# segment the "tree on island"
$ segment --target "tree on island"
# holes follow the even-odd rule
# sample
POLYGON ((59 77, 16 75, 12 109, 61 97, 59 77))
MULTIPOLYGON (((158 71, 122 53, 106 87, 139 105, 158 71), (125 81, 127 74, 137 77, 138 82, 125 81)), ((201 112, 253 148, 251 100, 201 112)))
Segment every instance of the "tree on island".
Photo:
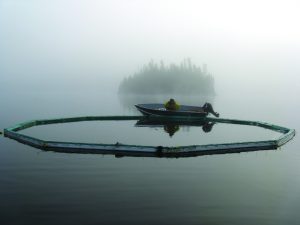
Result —
POLYGON ((192 63, 190 58, 186 58, 179 64, 181 65, 171 64, 167 67, 162 60, 159 65, 152 60, 139 71, 132 76, 123 79, 119 87, 119 93, 126 94, 192 94, 213 95, 215 94, 214 83, 214 78, 207 71, 206 65, 203 66, 203 70, 199 67, 192 63))

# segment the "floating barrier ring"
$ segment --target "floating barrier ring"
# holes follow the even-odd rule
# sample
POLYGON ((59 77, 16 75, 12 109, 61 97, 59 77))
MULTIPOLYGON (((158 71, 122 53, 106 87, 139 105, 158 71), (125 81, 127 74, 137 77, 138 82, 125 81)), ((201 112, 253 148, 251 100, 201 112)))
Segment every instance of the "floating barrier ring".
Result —
POLYGON ((205 155, 218 154, 232 153, 249 151, 266 150, 276 149, 291 140, 295 135, 295 130, 275 125, 262 122, 230 119, 214 118, 192 118, 188 117, 184 118, 170 118, 156 117, 156 119, 162 120, 198 122, 200 121, 244 125, 255 126, 275 131, 282 134, 277 140, 271 140, 248 142, 240 142, 217 144, 200 145, 180 146, 173 147, 129 145, 119 143, 113 144, 76 143, 74 142, 62 142, 42 140, 31 136, 18 133, 18 131, 26 129, 35 126, 61 123, 65 123, 87 121, 113 121, 138 120, 146 118, 145 116, 88 116, 86 117, 62 118, 57 119, 37 120, 30 121, 18 124, 13 127, 4 129, 4 136, 25 144, 47 151, 51 151, 69 153, 87 153, 110 154, 117 156, 135 156, 158 157, 181 157, 205 155))

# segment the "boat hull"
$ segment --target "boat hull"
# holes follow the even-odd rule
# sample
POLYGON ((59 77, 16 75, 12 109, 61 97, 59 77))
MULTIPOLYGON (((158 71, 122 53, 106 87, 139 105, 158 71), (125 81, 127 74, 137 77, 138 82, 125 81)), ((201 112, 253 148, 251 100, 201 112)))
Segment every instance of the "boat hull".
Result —
POLYGON ((134 106, 143 114, 149 116, 158 116, 177 117, 205 117, 209 114, 208 113, 204 111, 202 107, 181 105, 179 110, 166 110, 163 104, 139 104, 134 106))

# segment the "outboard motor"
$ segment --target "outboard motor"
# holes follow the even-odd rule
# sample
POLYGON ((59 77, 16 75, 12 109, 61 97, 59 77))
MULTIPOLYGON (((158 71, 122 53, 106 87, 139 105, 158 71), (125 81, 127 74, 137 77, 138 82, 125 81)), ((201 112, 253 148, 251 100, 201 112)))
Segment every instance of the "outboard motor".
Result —
POLYGON ((219 117, 219 113, 215 112, 211 104, 209 103, 205 103, 202 108, 203 108, 204 111, 208 113, 210 113, 217 117, 219 117))

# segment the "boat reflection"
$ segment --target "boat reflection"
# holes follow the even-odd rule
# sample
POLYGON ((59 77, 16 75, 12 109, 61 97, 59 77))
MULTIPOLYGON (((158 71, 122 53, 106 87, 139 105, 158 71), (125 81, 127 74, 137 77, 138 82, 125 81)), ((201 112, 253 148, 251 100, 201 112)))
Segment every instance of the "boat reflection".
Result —
POLYGON ((211 132, 212 129, 215 123, 216 122, 211 122, 203 120, 204 121, 181 121, 169 120, 163 119, 165 120, 155 118, 147 117, 145 118, 139 119, 135 125, 137 127, 142 127, 159 128, 163 128, 164 131, 169 134, 170 138, 171 137, 177 132, 180 130, 180 127, 189 127, 191 126, 202 127, 202 130, 206 133, 211 132))

